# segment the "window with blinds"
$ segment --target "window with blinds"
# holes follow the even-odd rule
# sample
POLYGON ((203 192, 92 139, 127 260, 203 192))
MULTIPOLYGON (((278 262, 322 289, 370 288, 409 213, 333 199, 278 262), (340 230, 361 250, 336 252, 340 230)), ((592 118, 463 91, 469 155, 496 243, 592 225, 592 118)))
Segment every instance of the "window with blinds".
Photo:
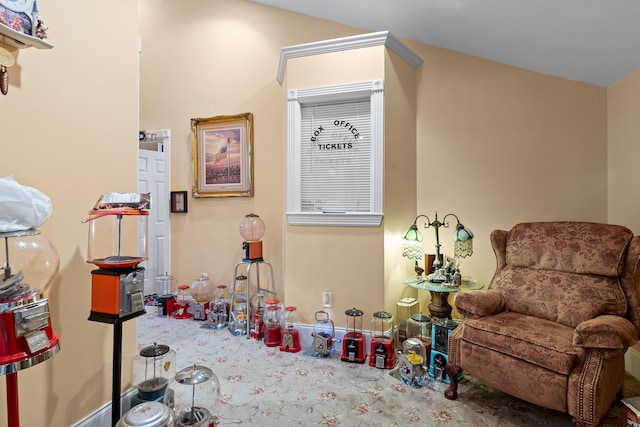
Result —
POLYGON ((371 196, 370 192, 371 172, 370 100, 365 100, 333 104, 307 105, 301 107, 301 148, 300 152, 301 182, 301 212, 328 212, 332 213, 357 212, 371 212, 371 196))
POLYGON ((382 81, 289 91, 288 180, 288 219, 292 225, 334 225, 379 226, 381 221, 382 161, 382 81))

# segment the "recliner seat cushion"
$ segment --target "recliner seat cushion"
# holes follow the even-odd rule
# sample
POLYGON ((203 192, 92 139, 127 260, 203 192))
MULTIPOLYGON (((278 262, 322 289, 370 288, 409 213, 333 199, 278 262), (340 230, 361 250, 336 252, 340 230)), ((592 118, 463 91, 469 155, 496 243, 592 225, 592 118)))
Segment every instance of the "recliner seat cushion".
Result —
POLYGON ((551 321, 513 312, 504 312, 496 315, 477 319, 465 319, 462 339, 466 341, 528 362, 565 375, 570 373, 581 350, 572 346, 573 334, 574 329, 551 321))

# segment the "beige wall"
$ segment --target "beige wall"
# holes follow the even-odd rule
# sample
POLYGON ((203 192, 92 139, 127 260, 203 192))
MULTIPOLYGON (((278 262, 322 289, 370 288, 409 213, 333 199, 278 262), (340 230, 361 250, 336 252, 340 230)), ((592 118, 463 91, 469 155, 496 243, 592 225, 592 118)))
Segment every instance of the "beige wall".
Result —
MULTIPOLYGON (((301 62, 307 67, 299 72, 306 78, 278 85, 276 75, 281 47, 359 34, 355 29, 242 1, 222 1, 176 6, 162 2, 162 9, 152 10, 157 1, 141 0, 140 29, 143 38, 141 120, 143 129, 171 128, 173 136, 172 167, 172 191, 191 187, 189 118, 252 111, 255 115, 256 196, 250 199, 192 199, 189 215, 173 216, 173 274, 187 283, 207 265, 214 280, 230 283, 234 263, 239 259, 240 241, 236 226, 243 215, 253 210, 265 219, 268 230, 264 239, 265 255, 275 266, 278 293, 290 304, 298 306, 303 320, 310 323, 323 289, 338 286, 336 276, 349 285, 341 287, 335 307, 392 305, 401 291, 396 283, 384 283, 386 297, 380 297, 382 289, 371 289, 372 271, 395 271, 391 281, 412 273, 412 262, 398 257, 395 265, 384 257, 384 268, 374 264, 357 279, 355 275, 367 259, 374 263, 392 251, 393 231, 385 232, 384 238, 371 234, 371 230, 287 226, 284 213, 285 195, 286 87, 332 84, 336 71, 333 62, 290 60, 286 78, 301 62), (302 277, 303 273, 314 277, 308 282, 288 280, 302 277), (358 252, 351 261, 342 254, 358 252), (339 250, 335 250, 340 237, 344 237, 339 250)), ((395 225, 396 240, 419 213, 456 213, 476 234, 475 254, 463 262, 463 274, 472 275, 486 283, 490 280, 496 263, 487 237, 494 228, 508 228, 518 221, 564 219, 607 221, 607 89, 537 73, 409 41, 407 45, 425 61, 417 73, 416 110, 417 180, 407 185, 410 200, 415 197, 417 209, 406 208, 404 225, 395 225)), ((361 71, 351 53, 345 53, 343 72, 362 80, 361 71)), ((451 254, 451 230, 442 230, 443 252, 451 254)), ((432 253, 433 232, 426 230, 424 249, 432 253)), ((406 172, 396 163, 384 172, 389 176, 406 172)), ((341 325, 341 309, 336 307, 334 320, 341 325)), ((389 107, 386 115, 397 118, 398 112, 389 107)), ((393 221, 401 222, 399 213, 393 221)))
MULTIPOLYGON (((40 14, 48 28, 49 40, 55 46, 52 50, 22 49, 17 54, 17 64, 9 69, 10 83, 8 96, 0 96, 1 138, 0 175, 13 175, 18 182, 39 189, 52 199, 53 214, 41 229, 58 250, 61 260, 58 277, 48 292, 53 327, 60 336, 61 352, 51 360, 18 373, 22 426, 69 426, 111 399, 112 326, 87 320, 90 309, 90 265, 86 264, 87 228, 81 222, 101 194, 110 191, 136 191, 137 139, 137 8, 134 2, 119 0, 106 3, 61 0, 39 2, 40 14)), ((135 322, 124 324, 124 360, 130 359, 136 353, 135 322)), ((6 426, 5 377, 0 377, 0 426, 6 426)), ((124 364, 123 384, 130 382, 130 369, 124 364)))
MULTIPOLYGON (((409 44, 425 61, 418 91, 418 211, 431 217, 437 212, 441 218, 452 211, 475 233, 473 256, 462 261, 463 272, 488 283, 493 275, 495 260, 489 241, 489 233, 496 228, 510 228, 515 222, 543 220, 572 220, 607 221, 607 126, 606 89, 546 75, 428 46, 409 44)), ((452 254, 452 229, 440 231, 444 253, 452 254)), ((425 248, 435 240, 433 231, 425 230, 425 248)))
MULTIPOLYGON (((632 229, 636 234, 640 233, 640 216, 637 212, 640 208, 640 187, 636 184, 640 179, 640 170, 637 165, 637 160, 640 155, 640 123, 637 118, 640 110, 640 71, 637 71, 610 87, 607 92, 608 98, 608 192, 609 222, 623 224, 632 229)), ((640 344, 636 344, 626 355, 626 369, 636 377, 640 377, 640 344)))
POLYGON ((610 87, 607 92, 608 98, 608 179, 608 194, 609 222, 624 224, 633 230, 636 234, 640 233, 640 216, 637 212, 640 208, 640 188, 637 184, 640 178, 640 169, 637 162, 640 157, 640 122, 638 118, 640 111, 640 70, 628 76, 610 87))
MULTIPOLYGON (((396 53, 387 48, 385 67, 385 141, 384 162, 385 166, 384 181, 384 259, 383 282, 384 288, 383 309, 397 316, 396 302, 405 297, 417 297, 417 290, 406 286, 403 283, 411 269, 407 272, 405 260, 399 255, 402 251, 402 238, 408 229, 407 212, 416 212, 417 195, 416 164, 415 160, 416 152, 417 88, 421 67, 416 68, 396 53)), ((379 311, 381 307, 372 307, 372 311, 379 311)))
POLYGON ((276 79, 280 49, 285 46, 345 35, 345 28, 254 4, 247 1, 190 2, 187 8, 184 2, 167 2, 144 0, 139 2, 140 14, 139 26, 142 39, 141 72, 141 128, 146 129, 172 129, 171 190, 190 190, 192 186, 190 119, 250 112, 254 113, 254 133, 255 197, 248 198, 190 199, 188 215, 172 215, 172 273, 180 283, 190 283, 201 272, 207 271, 214 282, 228 284, 232 281, 234 264, 240 260, 242 239, 238 231, 239 222, 247 213, 254 212, 265 221, 267 230, 263 239, 264 258, 273 264, 278 294, 283 296, 284 238, 286 219, 283 214, 285 199, 284 174, 284 156, 286 104, 283 89, 276 79))
MULTIPOLYGON (((40 9, 55 48, 49 51, 20 50, 17 66, 10 69, 10 95, 0 98, 2 126, 0 174, 12 174, 22 183, 39 188, 53 199, 54 214, 42 229, 61 253, 61 271, 49 294, 54 325, 61 337, 62 351, 52 361, 19 373, 21 402, 30 401, 32 410, 22 410, 23 425, 68 426, 110 400, 112 334, 109 326, 87 321, 90 295, 90 267, 85 263, 86 229, 80 222, 97 197, 105 191, 136 191, 137 35, 142 35, 140 126, 145 129, 172 129, 172 190, 190 190, 192 180, 189 118, 252 112, 255 116, 255 198, 189 199, 189 214, 172 216, 172 272, 180 282, 188 283, 204 270, 216 281, 229 282, 240 251, 239 221, 246 213, 256 212, 266 220, 265 255, 275 266, 278 290, 283 292, 283 273, 289 267, 285 255, 284 179, 285 97, 275 77, 281 47, 358 34, 362 31, 254 4, 244 0, 218 0, 213 2, 141 0, 137 4, 123 1, 97 5, 61 0, 55 3, 42 2, 40 9), (93 19, 76 19, 78 8, 93 19)), ((489 281, 495 264, 487 238, 492 229, 527 220, 578 219, 623 223, 640 232, 633 215, 633 186, 626 185, 636 176, 618 165, 631 161, 638 128, 632 117, 637 110, 638 75, 631 76, 609 90, 520 69, 424 45, 407 43, 425 62, 417 73, 417 180, 407 184, 417 192, 417 209, 406 212, 406 228, 418 213, 455 213, 476 233, 476 253, 463 263, 464 273, 489 281)), ((124 387, 131 377, 127 371, 136 348, 133 321, 125 325, 124 387)), ((323 242, 322 230, 308 229, 300 251, 323 242)), ((369 283, 352 283, 354 298, 367 298, 369 283)), ((321 257, 310 274, 322 275, 332 264, 321 257)), ((0 379, 0 414, 5 414, 4 379, 0 379)), ((363 246, 358 248, 376 259, 381 248, 363 246)), ((411 262, 399 258, 397 267, 411 274, 411 262)), ((450 253, 450 232, 442 232, 444 251, 450 253)), ((308 294, 319 296, 321 289, 313 287, 308 294)), ((338 265, 347 274, 354 265, 338 265)), ((432 235, 425 231, 425 251, 432 235)), ((358 231, 346 230, 347 238, 358 231)))
MULTIPOLYGON (((297 306, 300 320, 307 324, 314 324, 314 312, 321 309, 321 294, 324 289, 332 292, 334 309, 327 311, 338 327, 345 327, 345 310, 355 307, 365 312, 364 325, 374 309, 382 309, 384 303, 383 268, 383 227, 311 227, 286 225, 284 239, 286 270, 284 274, 285 290, 281 295, 286 305, 297 306), (367 284, 366 298, 362 298, 363 284, 367 284)), ((367 48, 294 58, 287 61, 285 78, 283 82, 283 89, 299 89, 381 79, 385 78, 385 46, 367 48)), ((279 149, 286 152, 286 134, 279 149)), ((282 102, 286 103, 284 96, 282 102)))

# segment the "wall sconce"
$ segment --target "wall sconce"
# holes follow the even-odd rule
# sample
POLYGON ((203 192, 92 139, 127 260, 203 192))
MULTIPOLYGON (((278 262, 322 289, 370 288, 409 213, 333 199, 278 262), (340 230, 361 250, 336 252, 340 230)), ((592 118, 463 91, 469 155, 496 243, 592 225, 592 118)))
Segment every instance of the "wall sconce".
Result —
POLYGON ((440 227, 448 228, 450 224, 446 221, 448 217, 454 217, 457 223, 454 233, 454 258, 463 258, 472 255, 473 251, 472 241, 473 239, 473 233, 461 223, 456 215, 451 213, 444 216, 441 222, 436 211, 434 222, 426 215, 418 215, 409 229, 406 233, 403 239, 403 256, 412 259, 416 259, 416 274, 421 275, 424 270, 418 266, 418 260, 422 258, 422 251, 421 247, 422 237, 418 229, 417 224, 418 219, 422 218, 426 219, 424 228, 428 228, 433 227, 435 231, 436 241, 435 245, 436 253, 435 259, 433 263, 433 273, 436 273, 442 266, 440 250, 439 231, 440 227))

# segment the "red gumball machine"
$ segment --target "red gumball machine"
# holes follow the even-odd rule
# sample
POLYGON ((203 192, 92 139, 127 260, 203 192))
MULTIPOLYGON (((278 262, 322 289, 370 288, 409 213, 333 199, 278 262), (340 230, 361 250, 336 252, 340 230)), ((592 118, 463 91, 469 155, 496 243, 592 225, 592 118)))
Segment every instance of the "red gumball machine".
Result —
POLYGON ((0 327, 2 339, 0 339, 0 374, 6 377, 8 427, 19 427, 18 379, 17 372, 45 361, 57 354, 60 348, 58 335, 54 332, 51 324, 48 300, 41 295, 52 282, 59 268, 59 256, 52 244, 35 229, 17 231, 1 232, 0 237, 4 240, 5 256, 3 267, 2 283, 0 287, 0 327))
POLYGON ((282 326, 282 333, 280 346, 280 350, 286 352, 297 352, 301 350, 299 335, 299 331, 296 329, 297 321, 295 314, 297 308, 293 306, 286 306, 284 312, 282 326))
POLYGON ((190 305, 191 301, 187 298, 186 294, 190 287, 189 285, 178 285, 178 293, 175 304, 176 310, 174 317, 176 319, 188 319, 193 317, 193 315, 187 311, 190 305))
POLYGON ((363 311, 355 308, 345 311, 347 321, 346 332, 343 341, 341 360, 345 362, 364 364, 366 358, 365 338, 362 330, 362 321, 363 311))
POLYGON ((393 335, 393 318, 391 314, 385 311, 378 311, 373 314, 370 331, 371 337, 369 365, 381 369, 392 369, 395 365, 395 355, 393 335))
POLYGON ((282 330, 280 321, 281 313, 281 309, 278 298, 271 298, 265 301, 267 307, 264 316, 264 327, 265 331, 264 338, 264 342, 266 346, 271 347, 279 346, 281 342, 281 330, 282 330))

